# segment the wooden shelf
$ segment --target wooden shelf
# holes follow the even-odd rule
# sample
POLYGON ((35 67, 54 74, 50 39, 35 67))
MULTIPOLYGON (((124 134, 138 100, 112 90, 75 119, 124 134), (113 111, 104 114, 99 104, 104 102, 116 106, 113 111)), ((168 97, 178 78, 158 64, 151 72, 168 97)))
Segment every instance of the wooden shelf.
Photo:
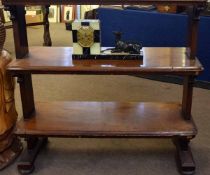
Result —
POLYGON ((30 135, 45 136, 74 137, 159 137, 182 136, 194 136, 197 132, 196 128, 192 120, 184 120, 181 113, 181 107, 179 104, 169 103, 147 103, 125 102, 53 102, 49 103, 45 102, 36 103, 36 114, 29 119, 23 119, 17 123, 17 127, 16 134, 22 136, 30 135))
POLYGON ((193 174, 195 170, 195 165, 189 145, 191 139, 197 134, 197 130, 192 118, 191 114, 193 91, 193 84, 195 77, 204 69, 196 57, 197 44, 197 33, 200 12, 207 6, 207 0, 99 0, 12 0, 2 0, 3 4, 12 15, 13 30, 16 56, 17 59, 12 61, 7 70, 14 76, 17 76, 20 84, 20 89, 23 112, 23 119, 18 122, 15 133, 20 136, 26 137, 27 149, 23 155, 21 161, 18 165, 18 171, 22 174, 30 174, 34 169, 34 162, 43 145, 45 145, 48 137, 135 137, 171 137, 176 146, 178 167, 181 174, 193 174), (151 48, 143 48, 143 60, 72 60, 72 48, 68 47, 55 47, 51 48, 41 47, 29 47, 28 43, 25 16, 25 5, 42 5, 46 7, 45 24, 45 45, 51 45, 50 38, 48 20, 47 20, 49 5, 58 4, 88 4, 110 5, 115 4, 129 4, 180 5, 189 6, 188 10, 188 30, 187 43, 188 51, 184 48, 161 47, 151 48), (184 76, 182 105, 173 103, 146 103, 124 102, 52 102, 48 103, 44 102, 34 104, 34 98, 32 80, 31 74, 109 74, 127 75, 158 74, 179 75, 184 76))
MULTIPOLYGON (((107 5, 120 4, 118 5, 125 4, 164 4, 168 5, 166 4, 187 5, 203 5, 208 1, 204 0, 99 0, 92 0, 88 1, 88 4, 96 5, 97 4, 103 5, 107 5)), ((2 0, 3 4, 6 5, 39 5, 58 4, 81 4, 79 5, 85 4, 86 6, 87 2, 86 0, 14 0, 2 0)))
POLYGON ((143 60, 78 60, 72 60, 72 48, 68 47, 31 47, 30 50, 29 55, 22 59, 16 59, 9 65, 8 69, 14 74, 26 73, 45 74, 49 74, 53 73, 57 74, 61 73, 62 74, 149 74, 153 73, 166 74, 191 75, 197 75, 204 69, 197 59, 189 59, 186 54, 186 48, 157 47, 143 48, 143 53, 144 55, 143 60))

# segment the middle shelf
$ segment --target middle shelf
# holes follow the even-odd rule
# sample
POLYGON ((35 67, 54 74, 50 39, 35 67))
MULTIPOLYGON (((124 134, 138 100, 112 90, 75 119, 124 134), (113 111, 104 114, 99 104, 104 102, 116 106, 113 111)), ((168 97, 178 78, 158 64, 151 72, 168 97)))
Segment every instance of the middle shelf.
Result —
POLYGON ((21 119, 17 124, 16 134, 22 136, 29 135, 70 137, 160 137, 183 136, 194 136, 198 133, 192 120, 184 120, 183 118, 180 104, 172 103, 162 103, 140 102, 40 102, 36 104, 36 113, 32 115, 30 119, 21 119))
POLYGON ((41 74, 52 74, 50 73, 59 74, 120 74, 118 75, 125 74, 127 75, 132 74, 149 74, 153 73, 166 74, 191 75, 197 75, 204 69, 197 59, 189 59, 186 53, 186 48, 181 47, 177 48, 169 47, 147 47, 143 48, 143 60, 97 60, 93 59, 81 60, 72 60, 72 47, 30 47, 30 51, 28 55, 21 59, 17 59, 12 61, 8 68, 8 70, 14 74, 22 74, 26 73, 41 74))

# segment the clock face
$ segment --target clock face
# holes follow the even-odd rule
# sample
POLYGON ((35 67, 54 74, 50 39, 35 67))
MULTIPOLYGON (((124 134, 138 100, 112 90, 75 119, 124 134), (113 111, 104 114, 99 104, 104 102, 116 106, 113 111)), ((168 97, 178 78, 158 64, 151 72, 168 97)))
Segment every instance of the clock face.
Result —
POLYGON ((77 36, 78 44, 83 47, 91 47, 93 45, 94 41, 94 31, 92 27, 88 26, 82 26, 77 32, 77 36))

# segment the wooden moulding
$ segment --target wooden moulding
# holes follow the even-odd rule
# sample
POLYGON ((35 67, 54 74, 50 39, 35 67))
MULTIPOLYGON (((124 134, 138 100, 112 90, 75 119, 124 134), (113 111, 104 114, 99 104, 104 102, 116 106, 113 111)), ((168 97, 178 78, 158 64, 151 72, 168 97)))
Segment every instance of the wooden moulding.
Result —
POLYGON ((72 137, 162 137, 185 136, 192 137, 196 135, 197 131, 193 121, 191 120, 185 120, 182 116, 181 105, 173 103, 147 103, 125 102, 53 102, 40 102, 36 104, 36 112, 30 118, 21 120, 17 125, 17 129, 15 133, 20 136, 24 137, 28 135, 33 136, 72 137))
POLYGON ((91 5, 91 4, 95 5, 98 4, 107 5, 120 4, 118 5, 125 4, 136 4, 134 5, 141 4, 164 4, 169 5, 167 4, 173 5, 171 4, 180 5, 205 5, 207 1, 205 0, 89 0, 91 1, 83 0, 14 0, 3 0, 3 4, 6 5, 39 5, 58 4, 73 4, 71 5, 78 4, 86 4, 91 5))

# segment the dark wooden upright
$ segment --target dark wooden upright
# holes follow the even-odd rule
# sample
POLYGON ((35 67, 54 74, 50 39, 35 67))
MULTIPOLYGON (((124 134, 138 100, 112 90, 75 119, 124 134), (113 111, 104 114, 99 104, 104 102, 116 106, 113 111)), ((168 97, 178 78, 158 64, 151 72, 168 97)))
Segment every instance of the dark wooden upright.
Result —
MULTIPOLYGON (((12 6, 7 6, 6 9, 10 11, 11 15, 11 19, 13 24, 13 31, 15 48, 16 56, 17 59, 21 59, 29 53, 28 43, 26 26, 24 5, 14 6, 16 5, 12 6)), ((19 76, 18 80, 20 84, 21 97, 23 110, 23 114, 24 118, 26 118, 32 114, 30 113, 33 113, 35 109, 34 104, 34 100, 32 83, 31 74, 30 73, 19 76)))
POLYGON ((20 6, 13 5, 15 6, 9 6, 5 9, 8 10, 9 10, 11 14, 11 17, 10 17, 13 23, 13 29, 14 40, 15 46, 16 58, 19 59, 23 57, 28 54, 29 50, 28 49, 28 45, 27 32, 26 28, 25 13, 24 5, 18 5, 20 6))
POLYGON ((188 52, 190 59, 194 59, 196 56, 197 50, 197 46, 198 30, 198 26, 200 17, 199 16, 201 11, 205 9, 204 8, 203 6, 190 6, 188 9, 188 14, 189 18, 188 23, 189 23, 188 38, 188 48, 189 48, 188 52))
MULTIPOLYGON (((195 165, 189 145, 191 139, 195 137, 197 133, 197 129, 193 121, 191 111, 194 79, 202 72, 203 68, 196 57, 197 35, 197 31, 200 11, 206 7, 206 0, 99 0, 90 0, 88 4, 169 4, 189 6, 189 25, 188 46, 177 48, 164 47, 160 48, 143 48, 143 60, 72 60, 72 48, 68 47, 31 47, 29 52, 24 12, 24 5, 44 5, 47 9, 49 4, 87 4, 86 0, 3 0, 3 4, 10 10, 13 23, 14 37, 16 53, 16 59, 9 65, 8 70, 12 75, 17 77, 20 84, 20 89, 23 111, 23 119, 17 122, 16 135, 26 138, 27 144, 27 148, 18 166, 19 172, 23 174, 32 172, 34 168, 34 162, 38 153, 43 145, 47 142, 47 137, 86 137, 90 138, 95 137, 105 138, 106 137, 131 138, 154 137, 171 138, 176 146, 178 168, 182 174, 193 174, 195 170, 195 165), (35 108, 31 74, 76 74, 123 75, 162 74, 183 76, 184 80, 183 85, 183 95, 182 102, 176 103, 110 102, 36 102, 36 111, 35 108)), ((45 45, 51 45, 51 41, 45 40, 45 45)), ((46 23, 45 31, 49 30, 49 23, 46 23)), ((49 34, 45 33, 45 37, 49 34)), ((45 21, 48 21, 46 17, 45 21)))

